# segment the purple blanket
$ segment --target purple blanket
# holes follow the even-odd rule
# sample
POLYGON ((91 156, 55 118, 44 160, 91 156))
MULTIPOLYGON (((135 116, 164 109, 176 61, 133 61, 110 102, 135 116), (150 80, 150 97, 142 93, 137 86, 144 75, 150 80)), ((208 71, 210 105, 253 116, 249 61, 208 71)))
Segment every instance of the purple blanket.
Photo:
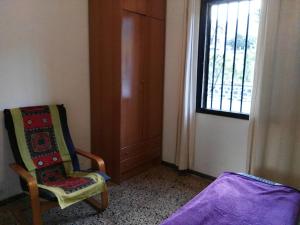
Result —
POLYGON ((286 186, 273 184, 243 175, 232 173, 224 173, 203 191, 193 199, 162 223, 162 225, 296 225, 297 223, 300 210, 300 192, 286 186))

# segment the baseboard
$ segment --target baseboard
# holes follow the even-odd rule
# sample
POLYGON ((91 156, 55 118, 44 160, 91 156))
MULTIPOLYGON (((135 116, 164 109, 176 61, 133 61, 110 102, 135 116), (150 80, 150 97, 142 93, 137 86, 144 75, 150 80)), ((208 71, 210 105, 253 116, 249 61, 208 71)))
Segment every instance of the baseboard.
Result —
POLYGON ((192 170, 189 169, 187 170, 182 171, 178 170, 178 166, 175 165, 175 164, 163 161, 162 160, 162 165, 164 165, 171 168, 176 170, 177 171, 181 174, 190 174, 198 176, 202 178, 203 178, 213 181, 217 178, 203 173, 202 173, 192 170))
POLYGON ((0 206, 2 206, 15 201, 23 198, 26 196, 27 196, 24 192, 16 195, 14 195, 10 197, 0 201, 0 206))
POLYGON ((161 161, 161 164, 170 168, 178 170, 178 166, 175 165, 175 164, 164 161, 161 161))
POLYGON ((208 179, 212 181, 216 180, 216 177, 212 176, 202 173, 192 170, 188 170, 188 173, 198 176, 203 178, 208 179))

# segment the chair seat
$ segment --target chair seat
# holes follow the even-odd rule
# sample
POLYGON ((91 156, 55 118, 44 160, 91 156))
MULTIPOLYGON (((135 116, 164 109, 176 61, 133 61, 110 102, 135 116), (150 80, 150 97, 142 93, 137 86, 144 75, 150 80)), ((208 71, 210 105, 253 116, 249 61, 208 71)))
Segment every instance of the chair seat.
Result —
POLYGON ((98 173, 99 175, 103 177, 106 182, 112 179, 111 178, 111 177, 106 174, 106 173, 96 170, 90 169, 86 169, 88 170, 79 170, 82 172, 94 173, 98 173))
MULTIPOLYGON (((71 185, 73 186, 73 187, 77 185, 80 186, 84 185, 84 180, 81 180, 83 179, 79 177, 77 178, 68 178, 58 183, 52 184, 55 185, 57 187, 61 186, 61 187, 65 188, 71 185)), ((50 191, 43 188, 39 188, 39 195, 40 197, 49 201, 57 201, 57 199, 53 192, 50 191)), ((97 173, 104 178, 105 182, 109 181, 111 179, 106 173, 97 171, 90 169, 88 170, 81 170, 81 172, 85 172, 92 173, 90 172, 97 173)), ((51 184, 48 186, 52 186, 51 184)))

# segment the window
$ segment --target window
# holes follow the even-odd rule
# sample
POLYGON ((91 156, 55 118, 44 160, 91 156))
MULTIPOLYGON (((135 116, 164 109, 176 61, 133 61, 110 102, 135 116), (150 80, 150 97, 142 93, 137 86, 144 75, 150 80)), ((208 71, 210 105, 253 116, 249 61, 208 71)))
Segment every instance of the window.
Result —
POLYGON ((260 12, 260 0, 203 0, 202 3, 200 27, 199 48, 198 76, 197 93, 197 112, 226 116, 244 119, 248 119, 251 106, 252 91, 254 74, 254 69, 260 12))

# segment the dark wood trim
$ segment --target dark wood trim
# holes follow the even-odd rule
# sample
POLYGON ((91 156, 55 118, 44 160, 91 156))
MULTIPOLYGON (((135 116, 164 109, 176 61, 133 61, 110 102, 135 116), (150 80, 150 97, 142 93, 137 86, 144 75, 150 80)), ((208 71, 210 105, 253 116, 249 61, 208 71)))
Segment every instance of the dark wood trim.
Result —
POLYGON ((164 161, 162 161, 161 164, 170 168, 175 169, 173 170, 178 170, 178 166, 175 165, 175 164, 164 161))
MULTIPOLYGON (((238 1, 236 0, 205 0, 205 1, 210 3, 211 4, 224 4, 238 1)), ((237 0, 241 2, 246 1, 250 1, 248 0, 237 0)))
POLYGON ((245 120, 249 120, 249 115, 245 114, 229 112, 224 111, 220 111, 208 109, 201 108, 197 110, 198 113, 211 114, 211 115, 227 117, 232 118, 245 120))
POLYGON ((216 180, 216 177, 212 176, 202 173, 192 170, 188 170, 188 173, 198 176, 202 178, 204 178, 212 181, 216 180))
POLYGON ((175 165, 175 164, 164 161, 162 161, 161 164, 168 167, 173 169, 180 173, 182 175, 186 174, 190 174, 198 176, 202 178, 207 179, 213 181, 217 178, 216 177, 208 175, 203 173, 188 169, 189 170, 186 170, 182 171, 178 170, 178 166, 175 165))
POLYGON ((201 109, 204 103, 206 106, 206 102, 202 103, 202 94, 204 88, 205 90, 205 85, 202 84, 205 82, 203 74, 207 72, 204 65, 204 60, 209 56, 205 56, 205 48, 206 34, 209 32, 206 32, 207 22, 207 14, 208 8, 206 2, 206 0, 204 0, 201 4, 201 8, 199 28, 199 35, 198 54, 198 58, 197 79, 197 83, 196 104, 196 109, 201 109))

